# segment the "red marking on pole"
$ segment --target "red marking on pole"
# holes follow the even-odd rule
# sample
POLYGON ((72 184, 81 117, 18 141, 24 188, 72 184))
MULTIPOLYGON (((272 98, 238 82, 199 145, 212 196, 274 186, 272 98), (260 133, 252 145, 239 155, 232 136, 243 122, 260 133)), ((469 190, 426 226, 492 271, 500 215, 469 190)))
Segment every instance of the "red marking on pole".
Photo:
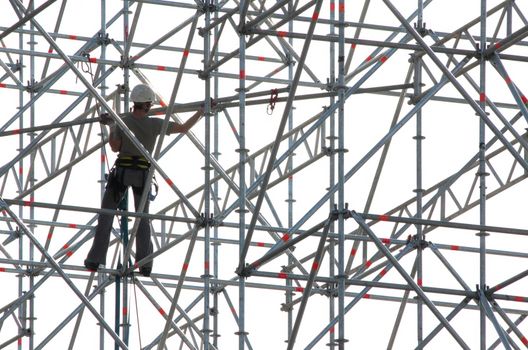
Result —
POLYGON ((232 127, 231 130, 234 131, 232 132, 236 134, 236 132, 237 132, 235 127, 232 127))
POLYGON ((239 75, 239 79, 242 80, 246 78, 246 74, 245 70, 240 70, 239 75))
POLYGON ((170 178, 169 178, 165 179, 165 180, 169 186, 173 186, 174 183, 173 182, 170 178))
POLYGON ((18 345, 22 345, 22 338, 19 338, 17 342, 18 342, 18 345))
POLYGON ((75 35, 69 35, 69 39, 73 40, 77 40, 77 36, 75 35))
POLYGON ((236 309, 234 307, 230 307, 231 312, 235 315, 236 315, 236 309))
POLYGON ((164 66, 157 66, 156 69, 160 71, 165 71, 166 69, 166 67, 164 66))
POLYGON ((523 336, 521 339, 521 341, 523 344, 524 345, 528 345, 528 340, 527 338, 523 336))
POLYGON ((507 76, 503 79, 505 79, 505 81, 508 85, 512 83, 512 81, 510 77, 508 76, 507 76))
POLYGON ((318 261, 314 261, 312 264, 312 268, 311 266, 312 271, 317 271, 317 270, 319 267, 319 263, 318 261))
POLYGON ((7 270, 5 268, 1 267, 0 268, 0 272, 4 272, 7 270))
POLYGON ((279 37, 283 38, 287 36, 287 32, 285 31, 278 31, 277 33, 279 37))
POLYGON ((363 298, 368 299, 372 298, 371 297, 371 295, 367 293, 363 296, 363 298))
POLYGON ((500 42, 496 42, 498 43, 495 43, 494 47, 496 48, 494 49, 500 49, 502 46, 500 42))
POLYGON ((185 49, 183 52, 183 57, 188 57, 190 52, 188 51, 190 50, 185 49))
POLYGON ((498 285, 496 288, 496 291, 498 291, 504 288, 503 287, 502 285, 498 285))
POLYGON ((183 272, 184 271, 187 271, 189 266, 189 264, 188 263, 184 263, 182 267, 183 272))
POLYGON ((30 199, 29 201, 23 201, 23 205, 26 206, 31 206, 33 203, 35 201, 30 199))
POLYGON ((160 104, 162 107, 166 107, 167 106, 165 102, 165 101, 160 99, 160 104))
POLYGON ((379 217, 379 221, 387 221, 389 220, 389 216, 387 215, 380 215, 379 217))
POLYGON ((344 13, 345 11, 345 5, 344 3, 340 3, 339 6, 339 11, 340 13, 344 13))
POLYGON ((384 277, 383 276, 387 273, 387 271, 384 267, 380 272, 380 276, 384 277))
POLYGON ((209 270, 210 263, 208 262, 210 261, 205 261, 204 264, 204 268, 205 270, 209 270))
POLYGON ((332 335, 335 331, 335 327, 333 326, 329 329, 329 333, 332 333, 332 335))
POLYGON ((6 88, 7 85, 4 83, 0 83, 0 88, 6 88))
POLYGON ((49 54, 53 53, 53 48, 50 48, 48 51, 48 53, 51 53, 49 54))
POLYGON ((304 292, 304 288, 302 287, 296 287, 295 290, 297 292, 304 292))
POLYGON ((93 57, 90 57, 89 60, 90 63, 97 63, 97 58, 93 57))
POLYGON ((288 274, 284 272, 280 272, 279 274, 278 272, 278 277, 282 279, 286 279, 288 276, 288 274))
POLYGON ((370 55, 366 58, 366 62, 368 62, 372 60, 372 56, 370 55))
POLYGON ((73 255, 73 251, 70 250, 66 252, 66 254, 69 258, 70 257, 73 255))
POLYGON ((132 57, 132 60, 135 61, 139 59, 141 57, 138 55, 136 55, 132 57))
POLYGON ((66 90, 59 90, 59 93, 63 95, 69 94, 68 93, 68 91, 66 90))
POLYGON ((19 167, 19 175, 22 175, 23 173, 23 167, 19 167))
POLYGON ((357 45, 356 43, 352 43, 351 46, 352 49, 354 49, 358 46, 357 45))
POLYGON ((53 233, 51 232, 49 232, 47 238, 48 241, 52 239, 53 235, 53 233))
POLYGON ((288 234, 284 234, 281 239, 281 240, 285 241, 285 242, 289 240, 290 236, 288 234))
POLYGON ((124 315, 125 317, 128 313, 128 311, 127 307, 123 307, 122 310, 123 317, 124 315))
POLYGON ((420 278, 418 278, 417 281, 417 285, 421 287, 422 285, 423 287, 423 280, 420 278))
POLYGON ((335 2, 331 2, 330 5, 330 11, 335 11, 335 2))
POLYGON ((66 244, 61 248, 64 250, 68 249, 70 247, 68 246, 70 245, 66 244))
POLYGON ((314 12, 312 16, 311 20, 315 22, 315 20, 316 22, 319 16, 319 12, 315 11, 314 12))
POLYGON ((158 310, 158 311, 161 315, 165 315, 165 310, 164 312, 163 308, 160 307, 158 310))
POLYGON ((258 56, 258 60, 261 61, 265 61, 266 60, 264 56, 258 56))
POLYGON ((67 227, 72 228, 77 228, 77 224, 73 224, 71 223, 67 225, 69 226, 67 227))
POLYGON ((257 242, 257 246, 262 247, 264 247, 266 245, 262 242, 257 242))
POLYGON ((101 163, 104 163, 106 159, 106 155, 104 154, 105 153, 101 154, 100 161, 101 159, 101 163))
POLYGON ((16 130, 12 130, 11 133, 11 134, 16 135, 16 134, 20 134, 20 129, 14 129, 16 130))
POLYGON ((387 244, 387 245, 391 243, 391 240, 388 238, 385 238, 381 239, 382 243, 387 244))
POLYGON ((528 103, 528 99, 523 95, 521 95, 521 99, 524 104, 527 104, 528 103))
POLYGON ((382 64, 386 62, 388 59, 388 57, 386 56, 382 56, 380 59, 380 61, 382 64))
POLYGON ((479 97, 479 101, 481 102, 485 102, 486 100, 486 94, 484 93, 480 93, 479 97))
POLYGON ((516 296, 514 297, 514 301, 521 302, 522 302, 526 299, 524 297, 516 296))
POLYGON ((372 261, 368 260, 367 260, 365 264, 365 265, 368 269, 372 264, 372 261))
POLYGON ((355 256, 357 252, 357 249, 352 248, 350 254, 351 256, 355 256))
POLYGON ((289 175, 288 178, 290 180, 294 179, 293 178, 293 175, 289 175))
POLYGON ((450 249, 453 250, 458 251, 460 248, 460 246, 456 245, 451 245, 450 249))

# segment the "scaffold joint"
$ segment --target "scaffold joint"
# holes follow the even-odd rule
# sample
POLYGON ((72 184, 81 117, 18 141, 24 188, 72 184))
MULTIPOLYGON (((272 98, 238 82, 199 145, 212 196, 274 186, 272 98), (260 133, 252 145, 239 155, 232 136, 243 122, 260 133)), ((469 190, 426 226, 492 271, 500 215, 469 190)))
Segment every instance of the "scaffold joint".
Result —
POLYGON ((205 13, 209 12, 209 13, 218 11, 217 10, 217 6, 216 6, 213 1, 207 0, 203 2, 201 8, 200 6, 200 11, 201 13, 205 13))
POLYGON ((134 60, 131 60, 131 57, 127 57, 121 56, 121 59, 119 67, 123 69, 126 68, 134 68, 135 64, 134 65, 134 60))
POLYGON ((213 214, 210 214, 209 218, 208 216, 207 218, 203 212, 198 219, 197 222, 198 225, 203 228, 208 227, 212 227, 216 226, 217 221, 213 218, 213 214))
POLYGON ((418 23, 420 24, 414 23, 414 27, 417 32, 423 37, 427 36, 428 35, 430 31, 427 29, 426 28, 426 23, 424 22, 422 23, 418 23))
POLYGON ((8 237, 4 240, 3 245, 5 246, 10 243, 20 238, 20 228, 18 227, 16 227, 14 231, 10 231, 8 237))
POLYGON ((322 151, 325 156, 331 156, 336 154, 337 152, 336 150, 330 147, 322 147, 322 151))
POLYGON ((23 66, 20 62, 21 61, 17 60, 16 63, 8 63, 7 65, 13 73, 15 73, 21 70, 22 70, 23 66))
POLYGON ((407 244, 411 244, 414 248, 419 248, 424 249, 428 247, 430 243, 423 239, 419 239, 418 235, 409 235, 407 239, 407 244))
POLYGON ((26 86, 25 88, 26 92, 31 93, 36 93, 39 91, 40 87, 40 86, 36 80, 31 81, 33 82, 28 81, 26 86))
POLYGON ((331 211, 330 215, 330 219, 334 221, 340 218, 339 217, 341 214, 345 220, 351 217, 351 211, 348 210, 348 203, 345 203, 345 206, 343 210, 338 210, 337 205, 334 205, 334 209, 331 211))
POLYGON ((98 34, 97 43, 102 46, 106 46, 110 44, 112 41, 113 40, 109 39, 109 35, 108 33, 104 34, 102 32, 98 32, 98 34))
POLYGON ((235 271, 235 272, 239 277, 246 278, 251 276, 253 271, 254 271, 254 268, 247 264, 246 265, 244 268, 238 267, 235 271))

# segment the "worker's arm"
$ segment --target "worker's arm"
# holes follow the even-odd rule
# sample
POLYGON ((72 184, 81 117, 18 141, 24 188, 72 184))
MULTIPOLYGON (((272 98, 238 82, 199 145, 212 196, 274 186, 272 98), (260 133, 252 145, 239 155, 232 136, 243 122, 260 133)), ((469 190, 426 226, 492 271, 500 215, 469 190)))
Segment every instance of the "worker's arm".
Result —
POLYGON ((112 151, 115 152, 119 152, 121 147, 121 141, 122 141, 117 132, 117 128, 116 124, 114 124, 110 126, 109 143, 112 151))
POLYGON ((185 133, 191 129, 201 117, 204 113, 204 111, 203 107, 200 107, 194 115, 188 119, 185 123, 181 124, 177 123, 173 124, 173 125, 169 132, 170 134, 175 133, 185 133))
POLYGON ((108 125, 110 129, 109 139, 109 143, 112 151, 115 152, 119 152, 119 151, 121 147, 121 137, 118 133, 117 126, 114 121, 109 115, 108 113, 102 113, 100 116, 100 123, 103 125, 108 125))

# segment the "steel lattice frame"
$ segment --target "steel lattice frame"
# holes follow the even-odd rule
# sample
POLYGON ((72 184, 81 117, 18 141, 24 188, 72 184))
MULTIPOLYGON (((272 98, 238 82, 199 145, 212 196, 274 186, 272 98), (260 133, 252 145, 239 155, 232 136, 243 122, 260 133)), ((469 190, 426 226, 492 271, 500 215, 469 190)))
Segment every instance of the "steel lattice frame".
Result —
POLYGON ((391 0, 205 1, 131 0, 114 1, 44 0, 39 1, 3 0, 0 6, 0 101, 4 112, 0 124, 0 234, 0 349, 118 348, 125 349, 295 349, 528 348, 527 263, 524 198, 528 165, 526 74, 528 58, 528 4, 525 0, 489 1, 391 0), (205 101, 206 117, 187 134, 160 137, 153 154, 145 154, 160 185, 160 194, 148 213, 118 210, 106 267, 93 274, 84 269, 83 260, 90 244, 108 169, 116 156, 106 152, 108 131, 98 123, 98 114, 106 110, 129 137, 135 138, 118 116, 129 109, 129 88, 140 82, 149 84, 159 96, 159 106, 152 112, 167 121, 184 120, 205 101), (154 273, 148 279, 136 273, 144 261, 133 262, 136 217, 151 217, 154 246, 154 273))

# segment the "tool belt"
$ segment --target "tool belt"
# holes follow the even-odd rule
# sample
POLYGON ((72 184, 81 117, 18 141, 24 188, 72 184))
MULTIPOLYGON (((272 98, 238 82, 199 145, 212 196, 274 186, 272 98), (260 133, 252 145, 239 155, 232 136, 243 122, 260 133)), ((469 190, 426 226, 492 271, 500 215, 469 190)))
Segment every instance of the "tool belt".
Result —
POLYGON ((149 162, 144 158, 140 156, 123 156, 117 158, 115 164, 116 166, 121 167, 141 170, 145 170, 150 168, 150 162, 149 162))

